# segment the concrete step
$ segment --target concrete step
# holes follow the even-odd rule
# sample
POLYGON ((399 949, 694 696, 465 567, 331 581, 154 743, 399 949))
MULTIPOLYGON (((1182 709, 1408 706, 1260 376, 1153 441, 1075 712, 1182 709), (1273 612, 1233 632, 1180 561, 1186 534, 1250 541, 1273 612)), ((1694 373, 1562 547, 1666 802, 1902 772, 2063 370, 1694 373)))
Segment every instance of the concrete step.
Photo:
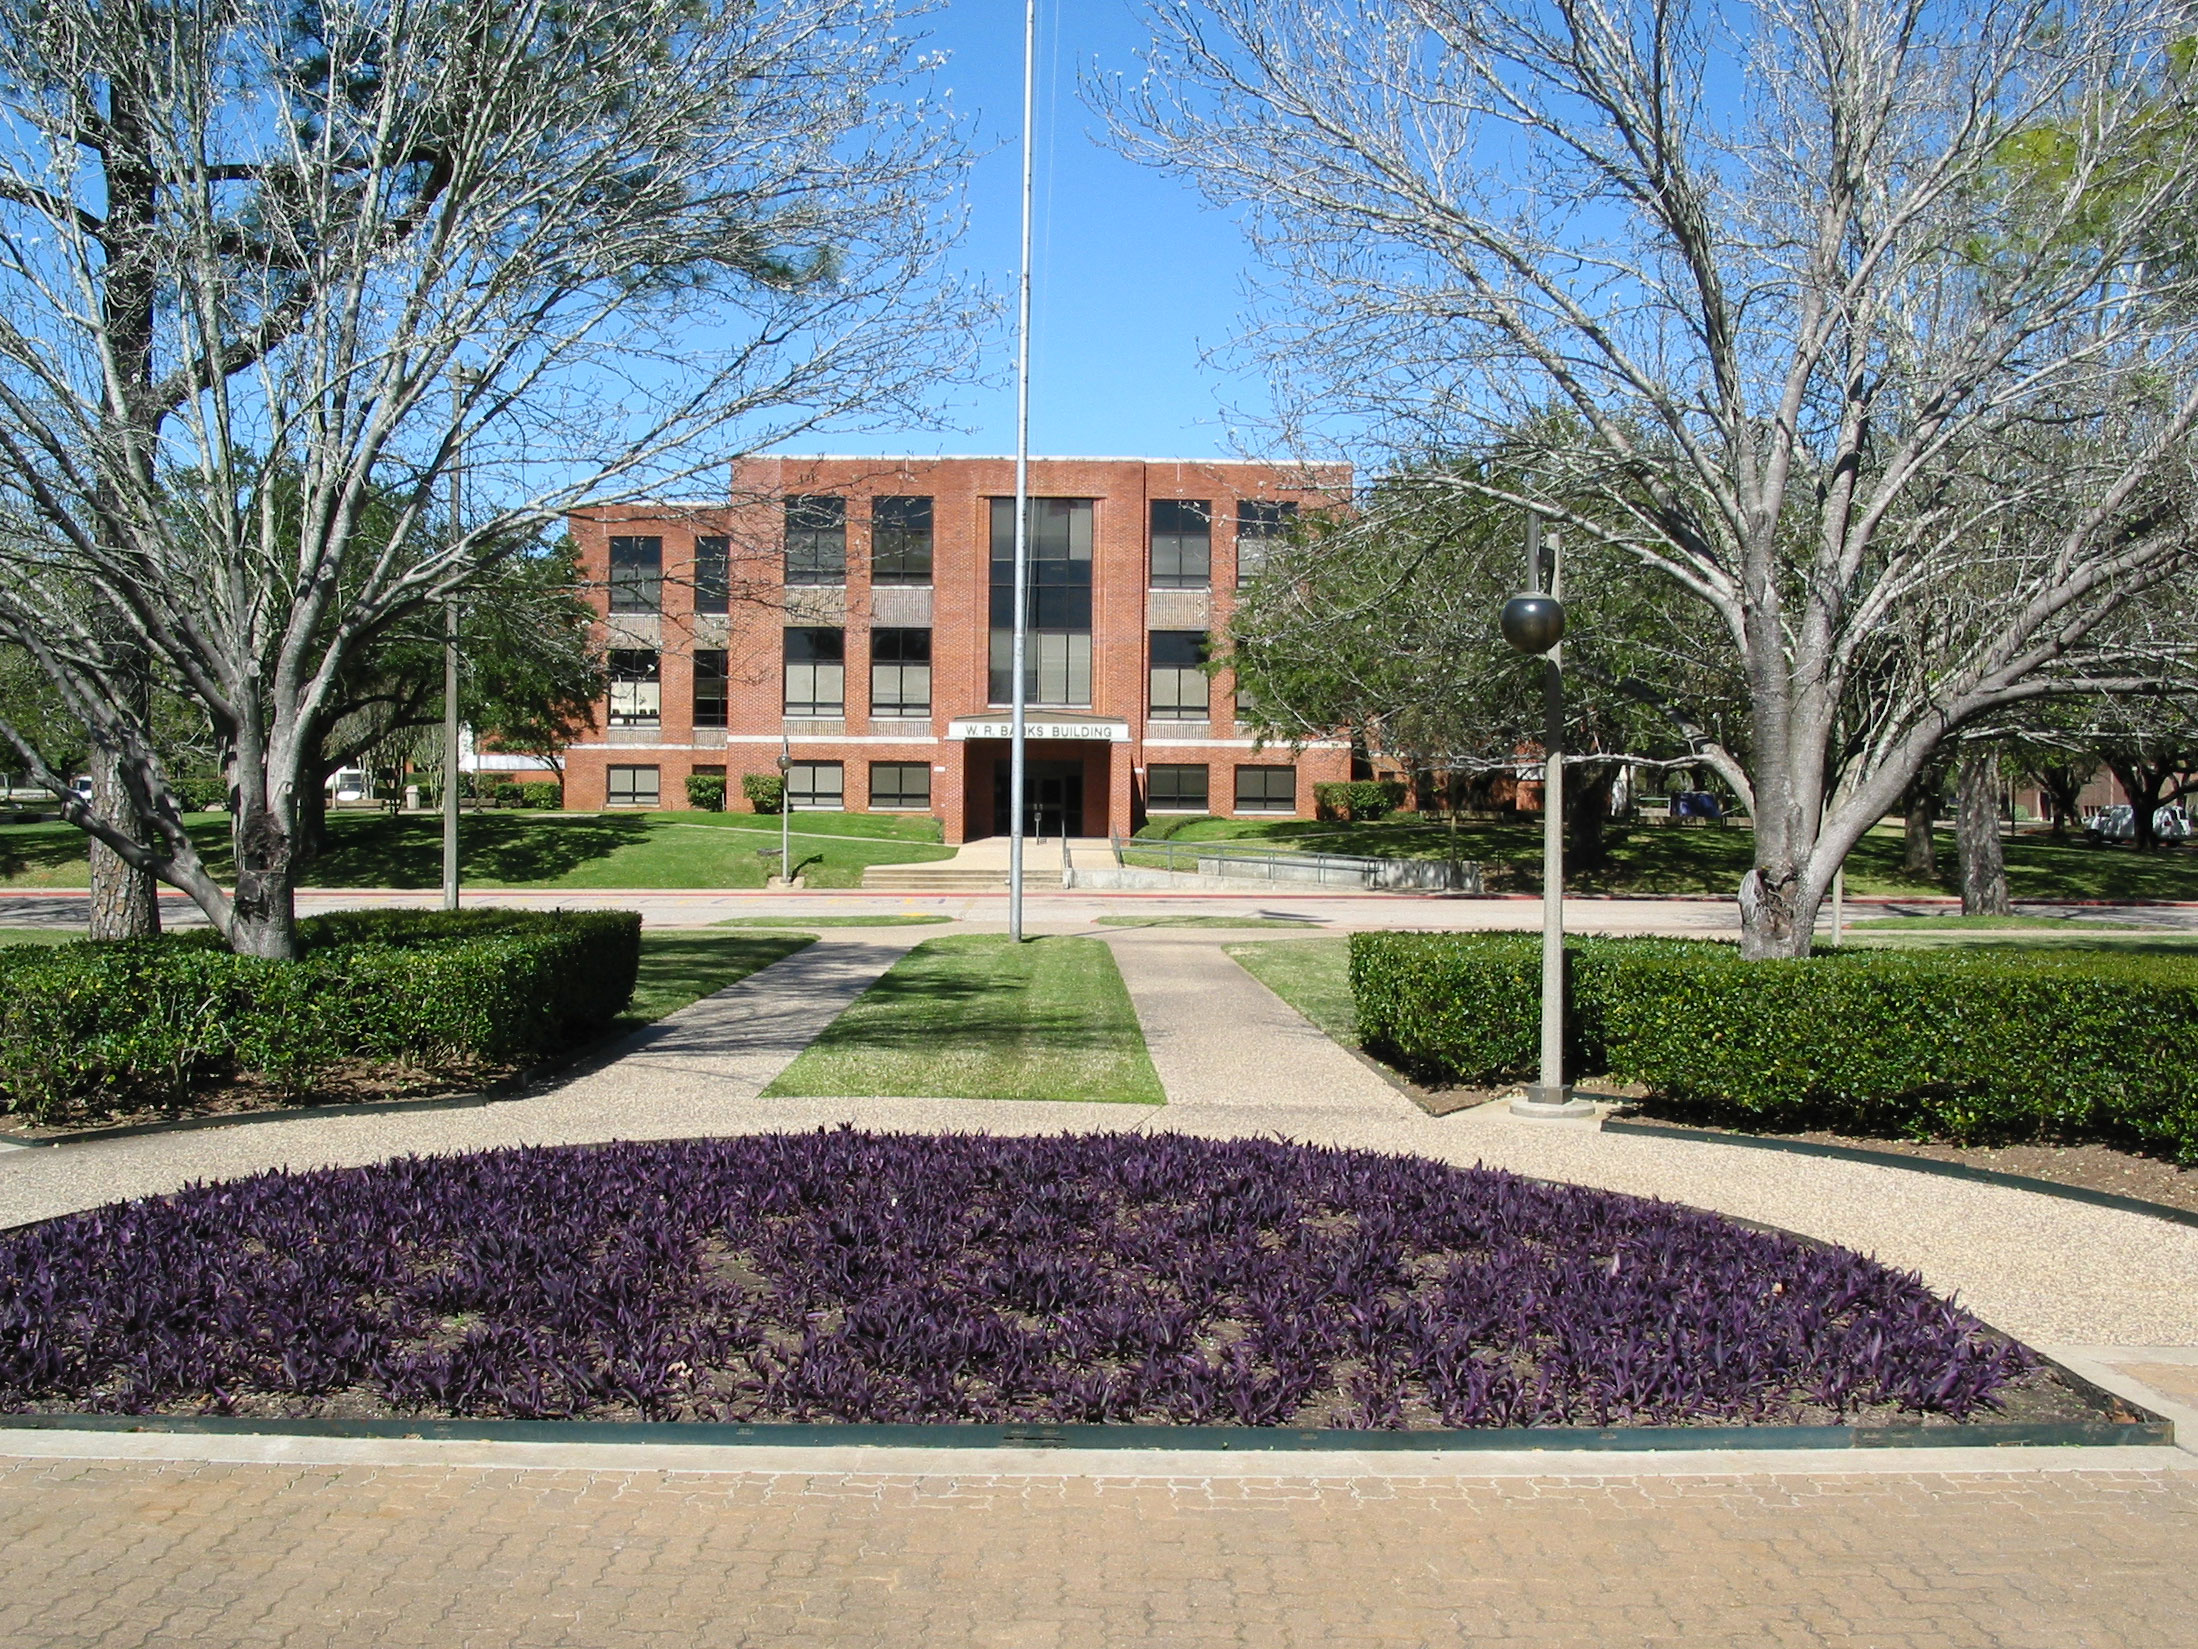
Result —
MULTIPOLYGON (((1010 882, 1005 868, 940 865, 882 865, 866 867, 860 884, 865 891, 910 892, 979 892, 1006 891, 1010 882)), ((1025 886, 1028 890, 1059 889, 1060 879, 1058 868, 1026 867, 1025 886)))

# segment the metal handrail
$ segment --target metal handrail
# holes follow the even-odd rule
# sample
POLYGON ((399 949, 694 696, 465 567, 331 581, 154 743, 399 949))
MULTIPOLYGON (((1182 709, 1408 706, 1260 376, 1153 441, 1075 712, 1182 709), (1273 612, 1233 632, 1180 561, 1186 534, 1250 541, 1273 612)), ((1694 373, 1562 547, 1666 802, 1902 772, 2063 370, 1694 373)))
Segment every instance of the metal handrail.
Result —
POLYGON ((1371 871, 1399 861, 1374 857, 1331 854, 1287 849, 1258 848, 1219 842, 1180 843, 1166 840, 1109 836, 1118 866, 1128 864, 1128 854, 1155 855, 1162 861, 1158 868, 1177 871, 1186 859, 1194 873, 1202 863, 1217 866, 1240 865, 1265 867, 1269 880, 1280 880, 1281 867, 1313 871, 1312 879, 1325 883, 1333 872, 1338 880, 1364 881, 1371 871))

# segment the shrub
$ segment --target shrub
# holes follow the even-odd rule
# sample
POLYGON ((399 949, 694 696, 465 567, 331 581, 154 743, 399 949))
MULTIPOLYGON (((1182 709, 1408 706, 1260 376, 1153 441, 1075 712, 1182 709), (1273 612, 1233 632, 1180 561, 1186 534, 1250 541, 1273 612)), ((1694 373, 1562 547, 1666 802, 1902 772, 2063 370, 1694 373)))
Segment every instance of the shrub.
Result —
POLYGON ((743 795, 757 814, 778 814, 781 810, 784 791, 784 779, 776 773, 750 773, 742 775, 741 786, 743 795))
POLYGON ((353 1059, 458 1067, 530 1063, 598 1035, 630 1001, 638 962, 639 917, 625 912, 480 911, 349 911, 302 922, 305 956, 295 963, 234 956, 203 931, 150 941, 10 948, 0 952, 0 1093, 7 1108, 46 1121, 93 1101, 115 1109, 172 1101, 207 1079, 248 1072, 301 1089, 338 1060, 353 1059))
POLYGON ((517 799, 513 805, 524 809, 554 811, 563 806, 563 787, 560 781, 528 781, 517 783, 512 787, 517 793, 517 799))
POLYGON ((296 1414, 355 1412, 726 1421, 1165 1423, 1373 1428, 1782 1422, 1804 1405, 1817 1419, 1976 1414, 2034 1376, 2034 1357, 1904 1274, 1859 1255, 1664 1203, 1375 1152, 1181 1136, 932 1137, 832 1131, 419 1157, 364 1168, 268 1173, 0 1232, 0 1410, 296 1414))
MULTIPOLYGON (((2077 953, 1834 951, 1799 960, 1746 963, 1730 947, 1706 941, 1581 939, 1567 946, 1567 1057, 1570 1068, 1645 1083, 1660 1100, 1707 1118, 1782 1130, 1821 1126, 1967 1140, 2027 1137, 2118 1137, 2171 1148, 2183 1162, 2198 1161, 2198 963, 2077 953)), ((1529 1075, 1538 1055, 1539 940, 1528 936, 1367 934, 1352 938, 1351 977, 1366 1045, 1415 1074, 1481 1084, 1529 1075)))
POLYGON ((1369 781, 1322 782, 1315 785, 1316 816, 1322 820, 1360 822, 1379 819, 1401 806, 1407 795, 1407 786, 1401 781, 1369 781))
POLYGON ((184 810, 201 812, 225 810, 229 804, 229 787, 227 781, 219 776, 171 779, 171 787, 184 810))
POLYGON ((727 781, 723 775, 689 774, 685 780, 685 788, 690 807, 720 813, 726 808, 727 781))

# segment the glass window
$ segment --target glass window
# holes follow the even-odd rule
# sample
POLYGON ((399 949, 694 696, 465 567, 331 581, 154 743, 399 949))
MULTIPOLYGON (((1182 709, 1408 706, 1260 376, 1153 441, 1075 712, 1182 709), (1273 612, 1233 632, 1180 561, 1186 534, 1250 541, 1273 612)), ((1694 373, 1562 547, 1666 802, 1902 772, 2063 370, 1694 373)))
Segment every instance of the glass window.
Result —
POLYGON ((615 536, 610 539, 610 611, 614 613, 660 613, 662 605, 662 538, 652 536, 615 536))
POLYGON ((1209 714, 1210 681, 1202 667, 1207 637, 1203 631, 1156 631, 1150 633, 1150 718, 1158 720, 1208 720, 1209 714))
POLYGON ((1235 770, 1235 811, 1239 813, 1295 813, 1296 773, 1291 766, 1238 766, 1235 770))
POLYGON ((626 766, 614 765, 607 768, 607 806, 654 808, 660 804, 660 769, 655 766, 626 766))
POLYGON ((875 809, 929 809, 931 800, 931 768, 929 763, 871 763, 870 768, 870 806, 875 809))
POLYGON ((930 497, 878 497, 872 501, 872 582, 881 585, 929 585, 932 581, 933 529, 933 501, 930 497))
POLYGON ((696 544, 694 611, 701 615, 723 615, 729 612, 730 575, 730 555, 729 538, 721 537, 698 537, 696 544))
POLYGON ((655 727, 661 723, 661 655, 654 650, 612 649, 609 655, 609 724, 614 727, 655 727))
POLYGON ((786 585, 839 585, 844 583, 846 566, 845 499, 834 496, 794 495, 785 499, 786 585))
MULTIPOLYGON (((1030 520, 1025 695, 1035 705, 1088 706, 1091 702, 1091 660, 1093 501, 1088 499, 1032 499, 1030 520)), ((993 499, 990 518, 991 628, 989 655, 989 701, 1000 705, 1011 701, 1015 510, 1013 499, 993 499)))
POLYGON ((724 649, 697 649, 693 656, 693 727, 719 729, 728 727, 729 686, 728 681, 728 652, 724 649))
POLYGON ((832 719, 844 716, 844 634, 837 628, 788 627, 784 632, 784 714, 789 717, 832 719))
POLYGON ((932 633, 928 628, 874 628, 871 633, 871 714, 875 717, 928 717, 931 710, 931 653, 932 633))
POLYGON ((839 762, 795 762, 790 765, 787 775, 787 801, 791 808, 815 810, 838 810, 844 807, 844 787, 843 764, 839 762))
POLYGON ((1211 504, 1202 500, 1154 500, 1150 506, 1150 583, 1153 588, 1207 588, 1210 582, 1211 504))
POLYGON ((1147 810, 1155 812, 1182 812, 1205 813, 1208 808, 1208 767, 1203 764, 1151 764, 1147 771, 1147 810))
POLYGON ((1237 529, 1237 578, 1240 585, 1257 574, 1274 542, 1286 539, 1296 530, 1299 505, 1291 501, 1241 500, 1238 504, 1237 529))

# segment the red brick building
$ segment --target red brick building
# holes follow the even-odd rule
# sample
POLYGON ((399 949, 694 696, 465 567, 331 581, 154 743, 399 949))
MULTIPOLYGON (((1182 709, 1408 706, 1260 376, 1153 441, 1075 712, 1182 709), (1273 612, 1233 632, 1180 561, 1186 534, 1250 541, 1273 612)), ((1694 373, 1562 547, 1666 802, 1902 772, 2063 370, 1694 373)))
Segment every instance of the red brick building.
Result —
MULTIPOLYGON (((736 464, 726 504, 610 507, 576 513, 570 524, 601 612, 614 683, 597 725, 567 756, 568 807, 686 807, 689 774, 724 774, 736 809, 744 773, 775 773, 782 736, 790 748, 797 807, 932 813, 951 842, 1006 831, 1014 464, 1006 458, 762 458, 736 464)), ((1350 775, 1344 743, 1261 749, 1237 720, 1231 681, 1199 670, 1207 637, 1224 623, 1240 575, 1302 512, 1344 500, 1348 470, 1305 473, 1263 464, 1125 459, 1034 459, 1027 659, 1030 824, 1047 835, 1129 833, 1153 813, 1311 815, 1313 784, 1350 775)))

